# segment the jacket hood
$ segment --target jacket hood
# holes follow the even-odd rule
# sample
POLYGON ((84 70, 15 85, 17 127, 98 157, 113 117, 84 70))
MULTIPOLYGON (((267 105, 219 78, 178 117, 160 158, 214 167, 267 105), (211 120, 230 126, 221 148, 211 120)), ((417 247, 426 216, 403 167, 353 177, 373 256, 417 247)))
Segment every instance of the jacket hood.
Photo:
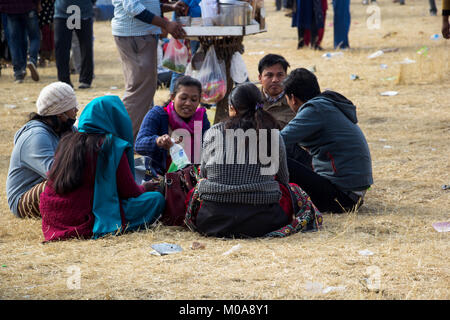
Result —
POLYGON ((354 123, 356 124, 358 122, 356 112, 356 106, 349 100, 344 96, 336 92, 328 90, 327 90, 323 92, 318 96, 315 98, 323 98, 328 100, 332 102, 335 107, 336 107, 343 112, 346 117, 354 123))
POLYGON ((42 128, 50 132, 55 135, 57 134, 47 125, 40 121, 36 120, 32 120, 28 122, 22 127, 17 131, 14 137, 14 144, 16 144, 21 135, 30 130, 37 127, 42 128))

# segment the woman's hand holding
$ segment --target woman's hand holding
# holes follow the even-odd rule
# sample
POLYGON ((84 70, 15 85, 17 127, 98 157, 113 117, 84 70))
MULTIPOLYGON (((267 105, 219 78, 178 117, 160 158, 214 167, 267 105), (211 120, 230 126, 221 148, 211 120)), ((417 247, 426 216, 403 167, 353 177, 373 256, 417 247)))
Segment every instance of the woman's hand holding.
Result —
POLYGON ((169 135, 168 134, 164 134, 156 139, 156 143, 159 148, 163 148, 164 149, 169 150, 173 143, 169 135))

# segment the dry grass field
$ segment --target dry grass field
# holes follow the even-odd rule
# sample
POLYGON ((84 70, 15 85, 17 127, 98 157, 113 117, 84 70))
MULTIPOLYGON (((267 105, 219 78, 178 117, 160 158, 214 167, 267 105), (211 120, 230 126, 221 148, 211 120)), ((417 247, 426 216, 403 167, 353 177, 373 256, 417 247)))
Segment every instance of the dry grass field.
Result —
MULTIPOLYGON (((206 238, 183 229, 159 225, 145 231, 95 240, 74 240, 44 244, 40 220, 21 220, 14 217, 7 207, 5 184, 14 134, 26 120, 27 115, 35 109, 35 102, 42 86, 57 80, 55 64, 40 69, 41 81, 33 82, 28 75, 23 85, 13 83, 12 68, 3 69, 0 79, 0 264, 0 300, 27 299, 219 299, 229 300, 256 299, 450 299, 450 233, 437 233, 431 223, 450 220, 450 191, 440 187, 450 183, 450 40, 431 40, 430 36, 440 32, 442 16, 433 17, 428 14, 428 2, 423 0, 408 0, 404 7, 387 0, 378 0, 381 11, 381 29, 369 30, 366 24, 368 15, 360 0, 352 0, 351 7, 350 50, 343 51, 343 56, 325 60, 321 54, 333 51, 333 9, 328 9, 323 53, 309 49, 296 50, 297 32, 282 11, 276 13, 273 1, 266 1, 268 32, 245 37, 245 58, 252 82, 257 80, 257 64, 263 53, 277 53, 285 56, 293 68, 300 67, 315 68, 322 89, 329 88, 342 93, 357 105, 359 124, 366 136, 371 150, 375 183, 367 194, 364 206, 358 211, 340 215, 324 214, 324 229, 316 233, 297 234, 284 239, 229 240, 206 238), (164 242, 178 244, 183 248, 183 252, 164 256, 150 255, 151 245, 164 242), (374 59, 368 59, 368 55, 382 48, 399 48, 374 59), (205 249, 192 250, 191 246, 194 241, 205 244, 205 249), (229 255, 222 254, 238 243, 241 249, 229 255), (398 91, 397 96, 380 96, 383 91, 398 91), (428 48, 427 56, 416 53, 423 45, 428 48), (359 251, 369 249, 374 255, 361 255, 359 251), (406 58, 416 61, 410 64, 398 64, 406 58), (78 285, 72 282, 77 273, 81 276, 78 285), (358 74, 359 80, 350 80, 350 74, 358 74), (388 64, 388 69, 382 69, 379 64, 388 64)), ((95 78, 92 89, 76 91, 79 101, 83 106, 94 98, 108 93, 123 95, 123 80, 121 66, 108 22, 97 22, 95 26, 95 78)), ((160 103, 168 98, 168 90, 159 90, 154 101, 160 103)), ((73 77, 74 85, 78 85, 78 77, 73 77)), ((441 0, 436 3, 441 9, 441 0)))

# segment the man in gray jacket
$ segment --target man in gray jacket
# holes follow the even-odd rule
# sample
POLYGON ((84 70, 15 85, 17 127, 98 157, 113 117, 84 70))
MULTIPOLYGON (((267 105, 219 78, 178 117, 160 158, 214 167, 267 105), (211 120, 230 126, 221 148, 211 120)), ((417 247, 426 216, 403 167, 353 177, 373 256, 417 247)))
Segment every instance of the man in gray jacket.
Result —
POLYGON ((337 92, 329 91, 321 92, 317 79, 314 74, 304 68, 294 69, 284 82, 285 92, 288 103, 296 115, 281 132, 286 146, 297 144, 308 151, 312 156, 313 170, 310 165, 288 158, 288 166, 291 182, 298 184, 311 198, 320 211, 324 212, 329 211, 337 213, 352 210, 360 206, 366 191, 373 183, 370 151, 363 133, 357 124, 356 109, 352 102, 337 92))
POLYGON ((42 90, 36 103, 38 113, 32 113, 28 122, 16 132, 14 139, 14 146, 10 160, 10 164, 6 184, 7 200, 11 211, 18 217, 40 217, 39 204, 39 196, 44 190, 47 179, 47 173, 53 163, 55 151, 61 136, 65 133, 75 130, 73 126, 76 119, 78 104, 75 94, 71 86, 62 82, 56 82, 47 86, 42 90))

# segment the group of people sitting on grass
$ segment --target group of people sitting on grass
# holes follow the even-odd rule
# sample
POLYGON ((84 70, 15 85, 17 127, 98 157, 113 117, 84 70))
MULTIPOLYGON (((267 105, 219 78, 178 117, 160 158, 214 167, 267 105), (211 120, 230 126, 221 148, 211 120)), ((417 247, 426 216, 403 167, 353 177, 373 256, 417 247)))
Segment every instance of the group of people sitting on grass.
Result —
POLYGON ((366 192, 373 183, 370 152, 365 137, 357 124, 356 107, 351 101, 335 91, 321 91, 316 76, 302 67, 287 74, 289 63, 281 56, 268 53, 258 64, 260 88, 249 82, 235 86, 228 96, 229 118, 211 126, 205 108, 201 106, 202 85, 190 76, 179 77, 168 102, 163 106, 154 106, 147 112, 134 142, 131 120, 120 98, 116 96, 97 97, 85 106, 74 127, 79 106, 73 89, 65 83, 52 83, 42 90, 36 103, 37 111, 15 135, 7 181, 7 196, 10 209, 18 217, 41 217, 45 241, 73 238, 95 238, 151 226, 164 214, 165 206, 164 188, 155 189, 153 180, 136 183, 135 158, 137 154, 147 157, 147 171, 153 173, 153 178, 164 177, 172 163, 169 150, 173 145, 173 132, 181 129, 193 138, 182 141, 192 164, 195 152, 201 155, 196 167, 199 173, 198 182, 181 201, 186 203, 185 226, 206 236, 233 237, 285 236, 300 231, 317 230, 323 222, 321 212, 339 213, 355 210, 362 204, 366 192))

